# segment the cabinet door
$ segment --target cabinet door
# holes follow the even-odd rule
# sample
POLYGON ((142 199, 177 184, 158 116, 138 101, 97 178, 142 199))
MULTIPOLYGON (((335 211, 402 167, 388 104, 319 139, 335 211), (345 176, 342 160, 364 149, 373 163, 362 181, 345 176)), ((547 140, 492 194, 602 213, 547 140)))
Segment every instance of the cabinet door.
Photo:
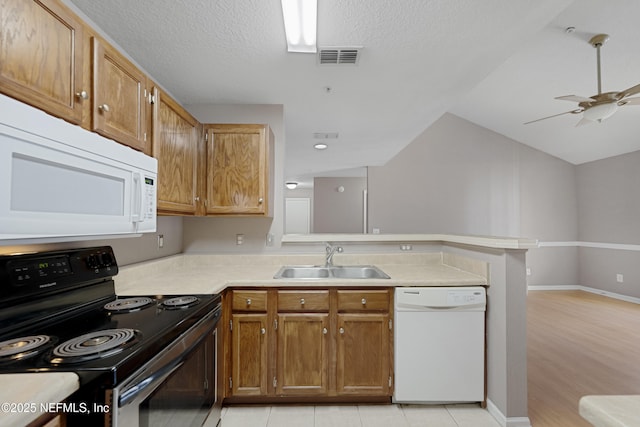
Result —
POLYGON ((390 395, 390 327, 388 314, 359 314, 338 314, 337 359, 337 393, 343 395, 353 394, 362 395, 390 395))
POLYGON ((145 116, 146 76, 112 47, 93 37, 93 113, 93 130, 107 137, 142 151, 146 150, 146 125, 145 116))
POLYGON ((19 0, 4 0, 0 5, 0 91, 13 97, 42 109, 51 114, 77 124, 82 122, 82 91, 88 96, 88 88, 83 88, 83 25, 74 15, 56 1, 48 0, 31 1, 19 0))
POLYGON ((197 198, 196 190, 197 186, 199 129, 199 123, 177 103, 158 89, 154 87, 154 103, 152 117, 153 124, 152 145, 152 156, 158 160, 158 211, 161 213, 196 214, 197 198))
POLYGON ((254 214, 263 215, 268 212, 268 167, 267 162, 268 156, 267 127, 263 125, 214 125, 208 127, 207 144, 207 191, 206 214, 254 214))
POLYGON ((327 393, 328 369, 329 360, 328 349, 328 339, 329 317, 327 313, 322 314, 301 313, 297 314, 278 314, 278 321, 277 382, 275 392, 279 395, 318 395, 327 393))
POLYGON ((232 361, 231 392, 233 396, 263 395, 267 394, 267 327, 267 314, 232 314, 232 342, 231 355, 232 361))

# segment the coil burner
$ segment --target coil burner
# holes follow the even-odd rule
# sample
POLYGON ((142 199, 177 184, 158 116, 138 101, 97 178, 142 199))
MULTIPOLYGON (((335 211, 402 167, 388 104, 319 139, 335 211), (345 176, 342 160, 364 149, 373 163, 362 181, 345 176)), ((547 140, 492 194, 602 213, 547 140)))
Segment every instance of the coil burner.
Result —
POLYGON ((181 297, 176 297, 165 300, 162 304, 165 307, 169 309, 175 309, 188 308, 198 304, 200 300, 194 296, 179 296, 181 297))
POLYGON ((34 356, 40 353, 48 344, 52 342, 52 338, 47 335, 35 335, 31 336, 27 336, 0 342, 0 362, 5 362, 21 360, 34 356))
POLYGON ((97 331, 79 336, 63 343, 54 348, 51 362, 56 364, 84 362, 84 361, 108 357, 117 354, 135 342, 136 342, 141 333, 133 329, 124 328, 120 329, 112 329, 97 331))
POLYGON ((144 308, 153 304, 153 300, 148 297, 133 297, 127 298, 117 299, 104 305, 104 309, 111 312, 131 312, 140 310, 144 308))

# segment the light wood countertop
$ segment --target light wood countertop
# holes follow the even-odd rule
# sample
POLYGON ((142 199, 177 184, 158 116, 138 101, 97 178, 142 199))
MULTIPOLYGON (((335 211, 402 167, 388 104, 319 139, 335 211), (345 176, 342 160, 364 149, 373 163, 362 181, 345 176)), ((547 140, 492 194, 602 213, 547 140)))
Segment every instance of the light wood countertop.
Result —
POLYGON ((26 425, 43 415, 41 404, 54 404, 64 400, 79 388, 79 380, 76 374, 70 373, 33 373, 31 374, 4 374, 0 375, 0 413, 0 427, 13 427, 26 425))
POLYGON ((621 395, 617 396, 613 395, 594 395, 581 397, 579 404, 579 412, 582 417, 588 421, 595 427, 633 427, 640 426, 640 395, 621 395))
POLYGON ((390 287, 399 286, 469 286, 488 285, 486 264, 464 258, 459 261, 467 270, 454 266, 455 261, 444 264, 441 252, 405 255, 383 254, 335 255, 335 265, 375 265, 389 275, 392 279, 274 279, 273 277, 282 265, 322 265, 325 257, 316 255, 179 255, 124 267, 115 279, 117 294, 122 296, 145 295, 195 294, 218 294, 228 287, 240 286, 257 287, 357 286, 361 287, 378 286, 390 287))

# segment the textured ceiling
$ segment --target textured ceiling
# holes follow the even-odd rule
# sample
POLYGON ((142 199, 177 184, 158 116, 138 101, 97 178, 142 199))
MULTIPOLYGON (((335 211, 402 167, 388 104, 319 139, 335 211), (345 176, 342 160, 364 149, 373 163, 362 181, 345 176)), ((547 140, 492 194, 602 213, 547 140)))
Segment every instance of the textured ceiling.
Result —
POLYGON ((620 112, 603 124, 573 128, 579 117, 570 115, 526 126, 522 122, 573 109, 574 104, 553 100, 555 96, 573 94, 589 96, 595 93, 595 50, 585 42, 593 33, 608 32, 612 39, 603 49, 604 87, 620 90, 640 82, 640 56, 634 42, 640 40, 640 28, 633 20, 640 15, 638 0, 533 0, 318 0, 318 46, 363 46, 358 66, 318 66, 315 54, 287 54, 279 0, 67 0, 79 8, 183 104, 283 104, 285 115, 286 149, 286 180, 308 174, 384 163, 447 111, 574 163, 640 149, 637 125, 633 127, 633 117, 640 117, 640 110, 620 112), (313 151, 313 132, 339 132, 340 137, 324 152, 313 151), (579 30, 567 37, 564 27, 573 25, 579 30))

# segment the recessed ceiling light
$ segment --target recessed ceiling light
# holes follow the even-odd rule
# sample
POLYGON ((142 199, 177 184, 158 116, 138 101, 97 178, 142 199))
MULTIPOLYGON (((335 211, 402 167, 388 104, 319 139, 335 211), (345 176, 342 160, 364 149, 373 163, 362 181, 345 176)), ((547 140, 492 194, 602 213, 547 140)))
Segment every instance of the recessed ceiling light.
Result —
POLYGON ((328 148, 328 144, 324 143, 316 143, 314 146, 315 149, 320 150, 324 150, 328 148))

